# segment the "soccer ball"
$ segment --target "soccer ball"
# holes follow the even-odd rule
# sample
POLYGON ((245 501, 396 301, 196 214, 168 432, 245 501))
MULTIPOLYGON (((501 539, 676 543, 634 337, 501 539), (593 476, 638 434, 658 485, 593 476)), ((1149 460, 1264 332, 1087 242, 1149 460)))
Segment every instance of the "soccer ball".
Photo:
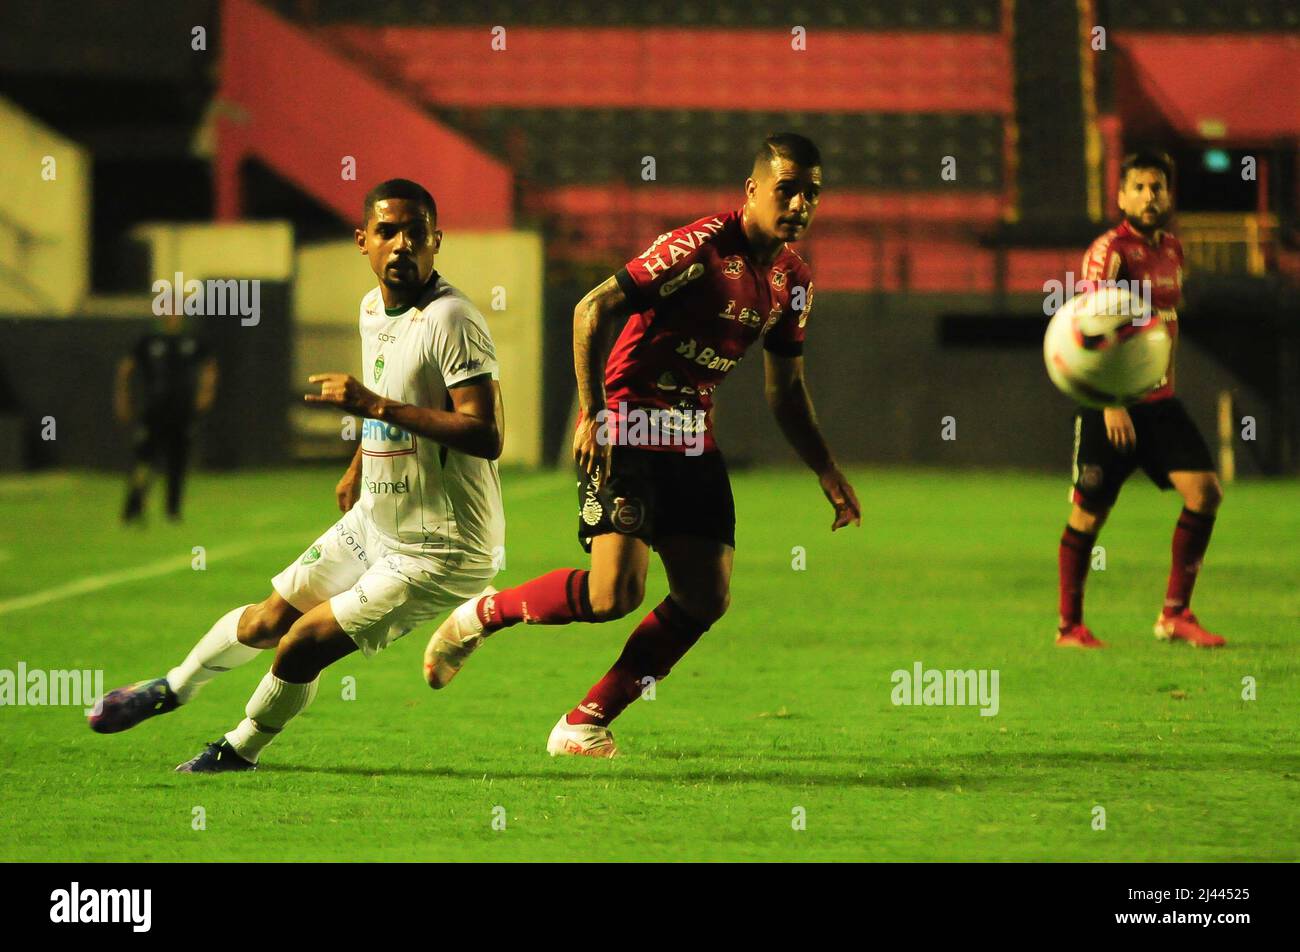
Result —
POLYGON ((1161 383, 1168 369, 1172 344, 1167 326, 1140 298, 1121 287, 1103 287, 1076 295, 1059 308, 1049 323, 1044 340, 1044 358, 1050 378, 1062 392, 1081 405, 1097 408, 1134 404, 1161 383))

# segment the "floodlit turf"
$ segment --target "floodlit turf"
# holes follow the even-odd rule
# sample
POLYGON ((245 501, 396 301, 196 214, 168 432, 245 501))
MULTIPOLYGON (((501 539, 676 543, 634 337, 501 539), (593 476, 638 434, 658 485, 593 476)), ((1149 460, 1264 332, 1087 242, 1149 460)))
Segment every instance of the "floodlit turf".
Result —
MULTIPOLYGON (((369 661, 355 655, 325 672, 316 704, 267 750, 255 775, 181 776, 171 770, 235 724, 270 656, 222 677, 190 706, 121 735, 95 736, 75 707, 0 707, 0 860, 942 860, 1294 860, 1300 857, 1300 673, 1300 486, 1290 481, 1230 485, 1194 603, 1204 622, 1230 639, 1217 653, 1156 642, 1150 631, 1162 595, 1178 499, 1133 479, 1103 536, 1106 568, 1090 577, 1088 622, 1110 648, 1091 652, 1055 648, 1056 547, 1067 508, 1063 479, 1024 475, 857 469, 851 474, 865 508, 864 527, 830 534, 831 512, 811 475, 795 471, 733 473, 740 520, 732 608, 649 700, 637 702, 615 725, 625 756, 614 762, 548 758, 543 747, 552 724, 613 661, 630 629, 665 593, 662 569, 653 567, 642 612, 605 626, 520 627, 493 637, 446 692, 430 692, 419 669, 428 627, 369 661), (998 670, 999 712, 986 718, 975 706, 893 706, 891 672, 923 667, 998 670), (793 547, 806 550, 806 571, 792 570, 793 547), (1257 699, 1242 700, 1245 677, 1255 679, 1257 699), (1095 807, 1105 808, 1105 830, 1094 830, 1095 807), (355 700, 343 700, 345 679, 355 679, 355 700)), ((270 578, 332 521, 334 469, 197 476, 183 526, 118 527, 119 481, 94 474, 53 474, 0 480, 0 669, 105 669, 106 688, 166 672, 221 613, 267 594, 270 578), (15 608, 14 601, 74 583, 46 603, 15 608), (194 546, 205 547, 206 570, 190 569, 194 546), (122 579, 124 569, 162 573, 122 579)), ((505 472, 509 560, 498 586, 585 561, 574 539, 576 498, 569 475, 505 472)))

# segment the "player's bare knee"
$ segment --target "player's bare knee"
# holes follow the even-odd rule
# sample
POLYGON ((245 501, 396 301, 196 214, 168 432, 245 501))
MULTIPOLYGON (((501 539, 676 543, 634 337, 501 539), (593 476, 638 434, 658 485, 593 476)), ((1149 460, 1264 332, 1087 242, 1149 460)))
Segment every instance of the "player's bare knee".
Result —
POLYGON ((310 633, 299 631, 292 631, 280 639, 271 671, 280 679, 295 683, 308 683, 318 676, 323 667, 317 643, 310 633))
POLYGON ((251 647, 266 648, 273 647, 279 643, 299 615, 295 610, 281 599, 273 597, 261 603, 250 606, 240 618, 237 629, 237 637, 240 642, 251 647))
POLYGON ((1105 523, 1110 508, 1098 506, 1089 509, 1075 503, 1069 519, 1069 525, 1079 532, 1090 534, 1097 534, 1105 523))
POLYGON ((1199 482, 1186 500, 1189 508, 1196 512, 1204 514, 1214 514, 1218 510, 1223 498, 1222 488, 1217 477, 1212 476, 1207 479, 1199 482))
POLYGON ((728 589, 720 589, 715 591, 682 595, 673 592, 673 599, 683 611, 698 623, 710 626, 720 620, 728 610, 730 602, 730 595, 728 589))
POLYGON ((593 615, 597 621, 601 622, 619 619, 635 611, 644 600, 644 579, 633 576, 616 578, 612 584, 591 589, 589 593, 593 615))

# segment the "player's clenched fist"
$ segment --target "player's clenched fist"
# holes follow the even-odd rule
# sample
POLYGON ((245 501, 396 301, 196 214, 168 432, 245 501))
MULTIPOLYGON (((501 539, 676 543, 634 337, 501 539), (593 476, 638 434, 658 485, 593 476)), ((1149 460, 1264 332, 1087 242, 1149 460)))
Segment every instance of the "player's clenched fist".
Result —
POLYGON ((819 475, 819 481, 824 493, 835 509, 835 519, 831 527, 833 531, 852 523, 859 527, 861 523, 861 514, 860 505, 852 486, 837 468, 832 468, 819 475))
POLYGON ((355 414, 370 417, 374 416, 376 409, 383 403, 383 398, 368 389, 348 373, 325 373, 311 375, 308 382, 321 385, 320 394, 309 393, 304 396, 305 402, 333 406, 355 414))
POLYGON ((608 464, 611 448, 607 440, 602 441, 600 437, 603 431, 599 423, 593 419, 584 416, 576 429, 573 442, 573 455, 576 463, 589 475, 594 474, 596 466, 601 466, 604 472, 608 473, 608 464))

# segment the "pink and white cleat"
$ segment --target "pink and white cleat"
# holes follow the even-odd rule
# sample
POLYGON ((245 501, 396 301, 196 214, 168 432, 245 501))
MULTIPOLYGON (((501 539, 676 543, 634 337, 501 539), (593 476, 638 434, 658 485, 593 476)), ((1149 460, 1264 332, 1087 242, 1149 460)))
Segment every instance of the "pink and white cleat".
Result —
POLYGON ((551 732, 547 744, 547 751, 551 756, 570 755, 606 758, 612 758, 620 755, 612 734, 608 727, 592 724, 568 724, 566 714, 561 717, 551 732))
POLYGON ((1185 641, 1197 647, 1220 647, 1226 644, 1226 640, 1220 636, 1209 632, 1200 625, 1195 615, 1185 609, 1174 614, 1166 614, 1162 612, 1155 622, 1154 631, 1155 637, 1161 640, 1170 641, 1180 640, 1185 641))
POLYGON ((1087 627, 1080 623, 1076 623, 1059 628, 1055 644, 1061 647, 1074 647, 1092 649, 1105 647, 1105 643, 1095 637, 1087 627))
POLYGON ((484 591, 455 608, 434 633, 427 646, 424 657, 424 670, 428 684, 435 690, 443 688, 455 677, 471 653, 479 647, 487 636, 477 608, 481 600, 496 594, 497 590, 489 585, 484 591))

